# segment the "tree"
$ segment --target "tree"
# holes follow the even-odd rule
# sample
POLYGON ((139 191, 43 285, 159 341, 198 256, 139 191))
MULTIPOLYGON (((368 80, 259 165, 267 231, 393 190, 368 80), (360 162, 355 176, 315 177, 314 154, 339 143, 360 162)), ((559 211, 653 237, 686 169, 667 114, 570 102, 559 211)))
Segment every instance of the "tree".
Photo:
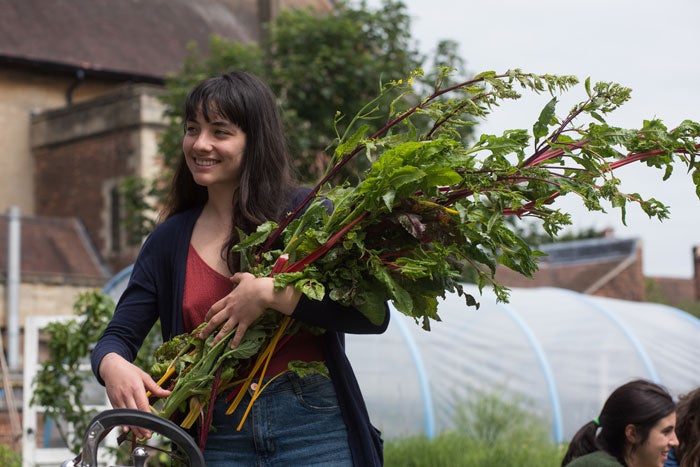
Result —
MULTIPOLYGON (((167 93, 161 98, 166 105, 167 128, 161 138, 159 148, 166 169, 153 185, 128 180, 129 189, 123 190, 135 213, 141 212, 147 194, 159 199, 171 169, 180 155, 182 131, 182 106, 187 93, 201 79, 235 69, 245 69, 263 78, 279 98, 294 164, 301 181, 312 183, 325 171, 333 146, 349 123, 342 116, 356 114, 365 103, 373 100, 380 92, 384 83, 405 78, 425 60, 412 43, 410 32, 410 19, 404 4, 397 0, 385 0, 380 8, 374 11, 368 9, 364 0, 357 8, 342 2, 331 14, 323 15, 304 9, 285 9, 269 24, 266 42, 262 44, 243 44, 228 41, 216 36, 211 37, 207 56, 192 46, 180 71, 166 81, 167 93)), ((454 41, 442 41, 436 48, 433 63, 462 69, 464 65, 457 52, 458 46, 454 41)), ((357 179, 357 174, 368 166, 368 161, 358 158, 338 175, 337 180, 357 179)), ((145 216, 128 220, 142 235, 150 230, 151 225, 145 216)), ((386 109, 398 94, 386 93, 374 104, 386 109)), ((424 82, 432 86, 436 75, 428 74, 424 82)), ((376 121, 369 124, 377 130, 384 122, 376 121)), ((471 133, 471 129, 462 131, 466 139, 471 133)))

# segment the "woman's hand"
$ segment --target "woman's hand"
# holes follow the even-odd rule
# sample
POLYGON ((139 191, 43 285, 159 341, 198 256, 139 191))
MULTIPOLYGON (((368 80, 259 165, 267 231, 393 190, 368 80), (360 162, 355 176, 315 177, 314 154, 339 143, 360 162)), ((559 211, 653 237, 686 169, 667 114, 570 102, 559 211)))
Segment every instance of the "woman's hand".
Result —
MULTIPOLYGON (((99 367, 99 373, 105 384, 107 395, 113 407, 135 409, 150 412, 150 407, 147 395, 147 390, 159 398, 167 397, 171 392, 158 386, 151 376, 116 353, 108 353, 102 360, 99 367)), ((132 427, 134 435, 140 438, 150 438, 152 432, 138 427, 132 427)))
POLYGON ((214 345, 230 332, 236 329, 231 345, 233 349, 239 345, 246 331, 268 308, 276 310, 286 315, 291 315, 301 295, 291 286, 275 291, 274 286, 274 279, 270 277, 257 278, 249 273, 236 273, 231 277, 234 287, 231 293, 214 304, 205 316, 206 326, 201 330, 200 337, 205 339, 218 328, 219 330, 212 343, 214 345))

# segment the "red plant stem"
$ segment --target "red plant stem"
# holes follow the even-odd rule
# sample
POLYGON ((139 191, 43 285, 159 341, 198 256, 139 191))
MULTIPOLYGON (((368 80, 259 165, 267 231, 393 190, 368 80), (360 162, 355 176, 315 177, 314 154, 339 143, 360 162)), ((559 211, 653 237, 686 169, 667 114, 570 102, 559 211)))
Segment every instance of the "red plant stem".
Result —
MULTIPOLYGON (((564 148, 558 148, 556 149, 552 149, 545 151, 538 155, 534 155, 523 163, 523 167, 531 167, 539 164, 547 160, 553 159, 560 156, 564 154, 564 148)), ((589 143, 586 141, 579 141, 579 142, 567 144, 567 149, 579 149, 583 147, 589 143)))
POLYGON ((209 403, 207 409, 207 411, 200 429, 199 444, 200 451, 203 453, 205 448, 209 430, 212 421, 216 397, 223 367, 220 365, 217 370, 214 377, 209 403))
POLYGON ((629 154, 624 158, 609 164, 603 167, 603 171, 610 171, 637 161, 643 160, 657 155, 660 155, 668 151, 664 150, 656 150, 643 153, 634 154, 629 154))
POLYGON ((320 246, 303 258, 295 262, 283 270, 286 272, 298 272, 304 269, 307 265, 312 263, 321 257, 326 253, 350 230, 367 216, 368 212, 365 211, 356 218, 330 237, 328 241, 320 246))
POLYGON ((594 96, 591 96, 583 103, 576 109, 576 111, 568 115, 555 131, 551 134, 549 138, 545 139, 536 150, 535 157, 543 148, 550 146, 545 142, 556 140, 564 131, 567 126, 578 116, 582 113, 587 105, 592 102, 594 96))

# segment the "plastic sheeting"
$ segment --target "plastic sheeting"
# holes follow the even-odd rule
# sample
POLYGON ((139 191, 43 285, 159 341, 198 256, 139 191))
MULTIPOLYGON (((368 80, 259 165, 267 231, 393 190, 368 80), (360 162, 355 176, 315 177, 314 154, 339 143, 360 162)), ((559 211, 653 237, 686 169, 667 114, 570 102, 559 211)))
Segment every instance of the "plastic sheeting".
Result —
POLYGON ((347 335, 347 352, 360 382, 373 422, 390 438, 424 433, 430 437, 452 425, 456 407, 478 394, 491 392, 524 404, 550 422, 553 439, 558 442, 569 439, 581 425, 597 416, 604 401, 615 387, 634 378, 644 378, 663 384, 675 397, 700 385, 700 320, 680 310, 659 304, 634 302, 583 295, 569 290, 548 288, 512 289, 508 303, 497 303, 492 294, 479 295, 476 287, 466 287, 482 303, 479 310, 466 306, 463 297, 451 294, 438 306, 442 322, 433 323, 431 332, 426 332, 411 319, 392 309, 392 322, 385 334, 377 336, 347 335))

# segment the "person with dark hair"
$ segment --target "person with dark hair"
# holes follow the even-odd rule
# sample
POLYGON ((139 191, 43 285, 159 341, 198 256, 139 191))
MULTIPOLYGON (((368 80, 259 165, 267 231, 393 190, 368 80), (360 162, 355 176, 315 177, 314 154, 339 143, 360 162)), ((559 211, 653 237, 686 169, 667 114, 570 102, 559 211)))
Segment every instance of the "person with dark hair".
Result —
POLYGON ((669 455, 664 467, 700 467, 700 387, 680 396, 677 406, 676 413, 677 418, 676 425, 676 434, 678 438, 679 446, 673 448, 669 455))
POLYGON ((679 444, 675 432, 676 414, 674 401, 668 392, 658 384, 643 380, 634 380, 615 389, 607 399, 598 417, 582 426, 574 436, 562 461, 562 467, 596 467, 615 466, 638 467, 662 467, 670 450, 679 444))
MULTIPOLYGON (((204 455, 208 466, 260 465, 338 465, 373 466, 383 464, 380 433, 371 424, 361 391, 344 350, 344 333, 383 333, 390 319, 387 305, 382 325, 375 325, 355 308, 343 306, 327 298, 311 300, 291 286, 277 290, 271 277, 258 278, 240 270, 239 257, 230 251, 239 239, 239 231, 249 234, 267 220, 280 221, 307 197, 311 190, 297 185, 290 174, 290 163, 276 99, 266 84, 252 74, 237 71, 204 80, 191 90, 185 103, 183 149, 159 223, 145 241, 136 260, 127 287, 120 298, 113 317, 92 352, 92 368, 114 407, 149 411, 147 391, 162 399, 170 393, 156 384, 149 374, 132 364, 153 324, 160 319, 163 341, 206 324, 201 331, 201 338, 214 334, 214 343, 233 331, 232 346, 237 346, 248 328, 269 308, 308 326, 293 335, 273 357, 267 369, 271 382, 260 394, 240 432, 236 428, 247 403, 243 402, 231 416, 225 414, 228 405, 223 394, 216 402, 212 430, 208 435, 204 455), (286 369, 291 361, 322 362, 327 368, 330 379, 319 372, 302 378, 286 369)), ((136 436, 149 436, 150 432, 132 426, 136 436)))

